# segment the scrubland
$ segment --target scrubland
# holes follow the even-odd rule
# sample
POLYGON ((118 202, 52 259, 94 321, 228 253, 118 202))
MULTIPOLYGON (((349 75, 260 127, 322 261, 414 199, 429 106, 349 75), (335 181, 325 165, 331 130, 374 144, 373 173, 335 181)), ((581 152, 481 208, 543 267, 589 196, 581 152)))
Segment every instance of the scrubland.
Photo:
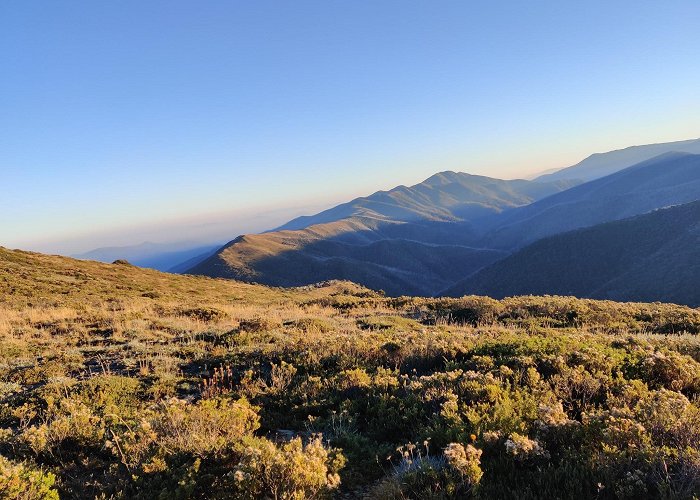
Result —
POLYGON ((40 499, 61 498, 359 498, 382 499, 433 498, 692 498, 700 495, 700 310, 666 304, 619 303, 559 297, 516 297, 498 301, 480 296, 453 299, 389 298, 345 281, 292 289, 281 289, 196 277, 169 275, 121 264, 102 264, 0 249, 0 495, 6 498, 40 499))

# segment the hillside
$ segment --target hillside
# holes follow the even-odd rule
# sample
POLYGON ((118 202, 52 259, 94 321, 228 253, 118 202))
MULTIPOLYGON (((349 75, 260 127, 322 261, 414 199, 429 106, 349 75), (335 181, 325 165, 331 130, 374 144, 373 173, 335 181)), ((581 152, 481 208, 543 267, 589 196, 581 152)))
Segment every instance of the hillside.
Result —
POLYGON ((258 235, 241 236, 223 247, 217 254, 189 269, 187 273, 237 279, 279 286, 297 286, 328 279, 346 279, 395 295, 431 295, 452 284, 455 275, 466 275, 505 256, 505 252, 473 246, 481 230, 480 222, 483 218, 563 190, 572 184, 564 182, 542 183, 521 180, 507 181, 453 172, 442 172, 411 188, 402 187, 358 199, 312 217, 295 219, 278 230, 258 235))
POLYGON ((59 498, 354 498, 361 499, 413 498, 540 499, 691 498, 700 488, 697 448, 700 425, 700 310, 666 304, 620 303, 559 297, 519 297, 499 301, 482 297, 456 299, 386 298, 349 282, 333 282, 295 289, 279 289, 202 277, 170 275, 123 264, 106 264, 0 249, 0 497, 51 500, 59 498))
POLYGON ((296 286, 329 279, 342 279, 354 281, 377 290, 382 290, 391 295, 430 295, 451 284, 455 272, 468 274, 505 256, 504 252, 467 246, 471 228, 455 223, 413 223, 385 222, 355 217, 338 222, 315 225, 299 231, 283 231, 240 237, 200 264, 190 269, 188 273, 263 283, 275 286, 296 286), (459 237, 453 237, 453 232, 463 232, 459 237))
POLYGON ((603 177, 665 153, 674 152, 682 152, 696 154, 700 154, 700 139, 678 141, 667 143, 633 146, 618 150, 602 153, 596 153, 588 157, 577 164, 554 172, 541 175, 534 180, 542 181, 558 181, 570 179, 578 179, 584 181, 588 181, 603 177))
POLYGON ((483 294, 495 297, 529 294, 550 294, 618 300, 661 301, 700 306, 700 200, 623 220, 599 225, 542 239, 470 277, 446 291, 447 295, 483 294))
POLYGON ((677 153, 667 153, 605 177, 579 185, 528 205, 511 210, 491 219, 492 229, 479 241, 479 246, 507 250, 516 249, 539 239, 555 234, 637 215, 670 205, 687 203, 700 199, 700 155, 677 153))

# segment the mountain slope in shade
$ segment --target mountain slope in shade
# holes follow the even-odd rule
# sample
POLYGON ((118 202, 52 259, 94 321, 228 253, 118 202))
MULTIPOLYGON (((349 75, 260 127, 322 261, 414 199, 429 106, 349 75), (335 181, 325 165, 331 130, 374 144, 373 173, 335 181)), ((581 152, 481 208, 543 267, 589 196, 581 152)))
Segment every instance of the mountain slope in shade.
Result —
POLYGON ((444 171, 411 188, 402 186, 387 192, 379 192, 307 218, 294 220, 279 230, 257 235, 246 235, 233 240, 213 256, 190 269, 188 273, 258 282, 278 286, 297 286, 329 279, 348 279, 393 295, 408 294, 431 295, 453 283, 454 277, 468 274, 505 256, 503 251, 473 247, 472 243, 478 238, 478 219, 566 189, 571 183, 542 183, 522 180, 508 181, 444 171))
POLYGON ((700 307, 700 201, 671 207, 639 216, 545 238, 482 270, 446 291, 445 295, 458 296, 469 294, 489 295, 495 298, 527 294, 573 295, 581 297, 627 301, 663 301, 700 307))
POLYGON ((537 182, 522 180, 503 180, 457 172, 445 171, 436 174, 416 185, 410 187, 400 186, 388 191, 380 191, 366 197, 358 198, 312 216, 299 217, 274 230, 292 230, 301 229, 317 224, 337 221, 351 217, 364 217, 408 222, 420 220, 449 221, 470 220, 509 208, 520 206, 576 185, 579 181, 566 180, 547 182, 537 182))
POLYGON ((597 153, 590 156, 573 166, 541 175, 534 180, 543 181, 552 181, 570 179, 577 179, 588 181, 603 177, 659 155, 670 152, 683 152, 695 154, 700 154, 700 139, 646 145, 634 146, 604 153, 597 153))
POLYGON ((510 250, 520 248, 541 238, 567 231, 642 214, 666 206, 691 202, 700 199, 700 156, 684 153, 668 153, 600 179, 580 185, 525 206, 511 210, 496 217, 491 222, 493 227, 480 242, 480 246, 510 250))
POLYGON ((411 223, 353 217, 341 221, 315 225, 299 231, 283 231, 239 237, 214 255, 188 271, 188 273, 228 278, 277 286, 297 286, 332 279, 350 280, 392 295, 414 294, 430 295, 453 283, 453 277, 471 273, 504 257, 505 253, 488 249, 473 248, 455 238, 455 234, 469 240, 470 228, 458 223, 446 223, 427 221, 411 223))
POLYGON ((191 257, 184 261, 179 260, 179 263, 167 269, 166 272, 179 274, 184 272, 215 254, 220 247, 218 245, 214 247, 201 247, 202 252, 191 257))

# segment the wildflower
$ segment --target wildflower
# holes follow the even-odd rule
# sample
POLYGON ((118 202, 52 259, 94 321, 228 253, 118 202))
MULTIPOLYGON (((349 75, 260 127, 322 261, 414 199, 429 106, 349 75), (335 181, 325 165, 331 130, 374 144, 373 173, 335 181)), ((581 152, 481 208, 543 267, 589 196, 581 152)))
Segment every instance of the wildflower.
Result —
POLYGON ((499 432, 495 431, 487 431, 483 433, 482 438, 485 443, 490 444, 494 444, 501 438, 501 434, 499 432))
POLYGON ((444 449, 444 455, 451 467, 459 472, 467 483, 472 484, 478 483, 483 475, 483 472, 480 467, 480 459, 482 451, 470 445, 464 446, 458 443, 451 443, 444 449))
POLYGON ((506 451, 513 456, 516 460, 523 461, 532 458, 540 457, 543 458, 549 458, 549 453, 543 448, 541 446, 538 441, 516 433, 512 433, 509 437, 505 444, 506 451))

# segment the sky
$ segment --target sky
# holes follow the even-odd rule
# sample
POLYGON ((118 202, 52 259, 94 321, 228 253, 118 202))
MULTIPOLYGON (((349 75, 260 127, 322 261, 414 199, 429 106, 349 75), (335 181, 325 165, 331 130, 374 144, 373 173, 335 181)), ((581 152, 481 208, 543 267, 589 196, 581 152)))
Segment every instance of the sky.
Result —
POLYGON ((121 0, 117 2, 26 0, 0 3, 0 246, 67 253, 108 245, 185 240, 227 241, 241 232, 261 231, 351 198, 401 184, 414 184, 440 170, 454 170, 503 178, 523 177, 535 172, 572 165, 592 153, 634 145, 700 137, 700 4, 697 0, 564 2, 558 1, 267 1, 121 0))

